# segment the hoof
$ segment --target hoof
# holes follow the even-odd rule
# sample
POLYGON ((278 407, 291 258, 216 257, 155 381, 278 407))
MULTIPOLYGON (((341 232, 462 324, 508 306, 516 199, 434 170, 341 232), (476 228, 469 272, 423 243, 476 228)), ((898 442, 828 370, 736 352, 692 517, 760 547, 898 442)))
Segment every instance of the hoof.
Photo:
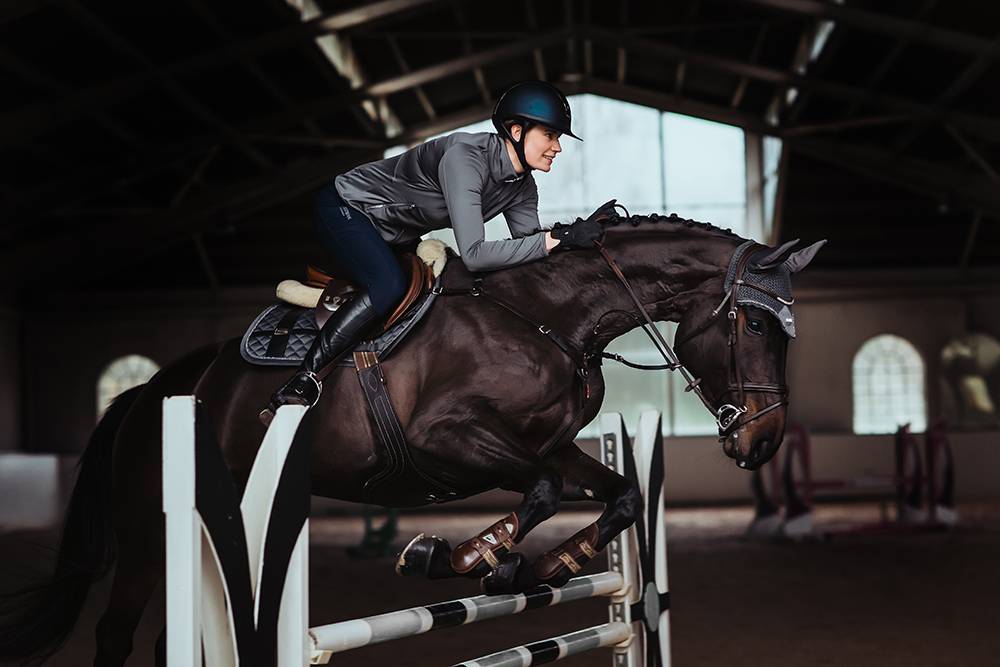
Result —
POLYGON ((500 558, 497 567, 488 575, 480 580, 482 592, 487 595, 496 595, 517 592, 518 585, 517 578, 519 569, 525 561, 524 556, 519 553, 511 553, 507 554, 500 558))
POLYGON ((428 576, 435 556, 450 551, 450 546, 446 540, 433 536, 428 537, 421 533, 411 540, 404 548, 398 556, 395 568, 396 573, 401 576, 428 576))

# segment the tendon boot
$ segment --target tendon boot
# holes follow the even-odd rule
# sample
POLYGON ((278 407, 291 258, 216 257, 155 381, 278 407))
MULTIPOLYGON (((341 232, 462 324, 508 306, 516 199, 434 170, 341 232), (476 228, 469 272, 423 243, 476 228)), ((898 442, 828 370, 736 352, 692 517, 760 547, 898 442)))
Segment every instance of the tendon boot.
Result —
POLYGON ((264 425, 269 425, 278 407, 287 404, 303 405, 312 408, 321 396, 322 384, 319 374, 326 367, 337 362, 355 347, 365 334, 381 323, 382 319, 373 306, 367 291, 360 291, 355 298, 344 304, 331 315, 317 335, 301 366, 294 376, 275 392, 266 408, 260 412, 259 418, 264 425))

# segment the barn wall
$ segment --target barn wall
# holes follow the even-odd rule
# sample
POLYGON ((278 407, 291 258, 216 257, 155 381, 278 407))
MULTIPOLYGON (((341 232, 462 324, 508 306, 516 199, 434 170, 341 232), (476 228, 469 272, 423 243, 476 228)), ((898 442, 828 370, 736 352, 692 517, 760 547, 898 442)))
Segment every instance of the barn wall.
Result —
MULTIPOLYGON (((56 312, 46 310, 27 316, 25 354, 30 370, 27 389, 27 451, 68 452, 80 451, 97 420, 97 381, 106 367, 120 356, 139 354, 150 358, 162 367, 203 345, 238 335, 253 315, 258 304, 266 303, 272 290, 229 290, 222 299, 217 300, 208 292, 99 295, 87 296, 85 309, 56 312), (53 408, 52 398, 57 399, 58 409, 53 408)), ((73 295, 66 303, 80 303, 80 295, 73 295)))
MULTIPOLYGON (((107 364, 121 355, 139 352, 164 365, 199 345, 239 334, 261 304, 268 301, 270 289, 224 291, 216 301, 210 294, 192 292, 150 295, 98 295, 77 312, 38 311, 26 316, 25 364, 33 370, 28 376, 25 451, 69 453, 79 451, 95 422, 96 380, 107 364)), ((891 466, 890 438, 882 436, 856 436, 851 433, 851 361, 858 347, 870 336, 893 332, 910 340, 925 358, 929 378, 937 377, 938 353, 946 340, 965 331, 966 322, 978 322, 977 328, 1000 336, 1000 319, 994 316, 1000 305, 1000 292, 979 292, 972 297, 938 292, 928 298, 903 290, 812 287, 798 291, 796 309, 800 337, 791 346, 788 380, 792 390, 791 416, 810 426, 822 477, 873 473, 891 466)), ((712 438, 681 438, 668 440, 668 499, 679 502, 746 499, 748 478, 723 456, 712 438)), ((1000 447, 995 446, 996 432, 953 434, 961 497, 996 496, 997 490, 982 470, 1000 469, 1000 447)), ((929 382, 929 417, 939 412, 936 382, 929 382)), ((0 364, 11 364, 13 359, 0 355, 0 364)), ((61 302, 79 302, 78 296, 61 302)))
POLYGON ((21 430, 22 425, 21 414, 22 381, 21 348, 21 317, 15 310, 0 306, 0 422, 3 426, 0 430, 0 451, 22 449, 21 430))

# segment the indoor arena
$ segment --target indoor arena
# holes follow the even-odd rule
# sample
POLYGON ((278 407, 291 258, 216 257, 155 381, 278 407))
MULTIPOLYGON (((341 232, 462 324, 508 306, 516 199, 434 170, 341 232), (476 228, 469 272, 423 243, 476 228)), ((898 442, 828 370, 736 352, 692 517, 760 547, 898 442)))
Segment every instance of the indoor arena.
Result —
POLYGON ((0 68, 8 92, 0 112, 0 664, 63 667, 533 666, 557 661, 580 667, 880 666, 976 667, 1000 664, 996 614, 1000 597, 1000 69, 1000 5, 936 0, 506 0, 12 1, 0 8, 0 68))

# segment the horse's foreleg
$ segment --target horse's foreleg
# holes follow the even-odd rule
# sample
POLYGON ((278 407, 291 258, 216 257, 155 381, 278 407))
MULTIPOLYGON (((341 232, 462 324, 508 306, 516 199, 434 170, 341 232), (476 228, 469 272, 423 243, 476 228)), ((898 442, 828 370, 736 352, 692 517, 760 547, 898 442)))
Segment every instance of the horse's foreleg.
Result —
POLYGON ((563 478, 562 500, 596 500, 605 503, 605 509, 596 522, 584 528, 557 547, 541 555, 528 567, 520 555, 512 554, 504 557, 491 575, 484 579, 483 588, 488 593, 519 592, 540 584, 546 584, 557 587, 562 586, 619 534, 633 524, 640 516, 642 510, 640 490, 635 485, 582 452, 575 446, 553 454, 546 460, 563 478))
POLYGON ((556 513, 562 491, 562 481, 560 475, 551 469, 543 469, 534 480, 526 485, 522 501, 518 508, 477 535, 452 549, 446 540, 433 536, 419 535, 410 542, 400 555, 396 568, 397 573, 403 575, 423 575, 433 579, 460 576, 481 579, 496 568, 500 560, 535 527, 556 513))

